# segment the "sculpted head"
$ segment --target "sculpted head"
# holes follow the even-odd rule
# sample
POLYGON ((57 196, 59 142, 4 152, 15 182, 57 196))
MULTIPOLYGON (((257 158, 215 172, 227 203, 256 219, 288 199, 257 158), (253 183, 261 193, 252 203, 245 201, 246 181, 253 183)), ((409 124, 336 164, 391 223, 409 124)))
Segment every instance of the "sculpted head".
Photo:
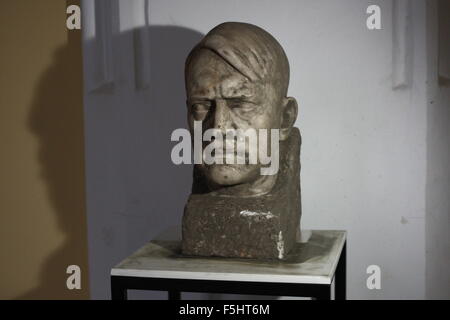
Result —
MULTIPOLYGON (((281 46, 269 33, 254 25, 242 23, 228 22, 220 25, 211 30, 191 52, 186 60, 185 73, 189 127, 193 131, 194 121, 202 121, 203 132, 211 127, 224 131, 228 129, 268 129, 267 142, 270 151, 270 129, 279 129, 279 140, 283 141, 288 138, 297 116, 297 103, 295 99, 287 96, 289 80, 289 64, 285 53, 281 46)), ((205 177, 211 191, 224 190, 233 190, 233 194, 248 196, 267 193, 275 183, 276 175, 260 175, 262 165, 258 156, 257 164, 197 164, 205 177)), ((204 149, 209 142, 203 144, 204 149)))

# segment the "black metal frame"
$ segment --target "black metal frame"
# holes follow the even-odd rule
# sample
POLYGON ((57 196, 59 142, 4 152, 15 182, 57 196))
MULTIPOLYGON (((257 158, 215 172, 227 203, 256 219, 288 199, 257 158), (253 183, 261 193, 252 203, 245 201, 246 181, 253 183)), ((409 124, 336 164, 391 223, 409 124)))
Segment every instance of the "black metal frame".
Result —
MULTIPOLYGON (((331 300, 331 284, 313 284, 291 283, 256 282, 238 281, 208 280, 177 279, 137 277, 133 276, 111 276, 111 296, 112 300, 127 300, 127 289, 167 291, 169 300, 177 300, 181 299, 181 292, 198 292, 240 294, 259 295, 284 296, 311 297, 320 300, 331 300)), ((335 273, 333 276, 335 284, 335 300, 346 300, 346 242, 345 242, 339 258, 335 273)))

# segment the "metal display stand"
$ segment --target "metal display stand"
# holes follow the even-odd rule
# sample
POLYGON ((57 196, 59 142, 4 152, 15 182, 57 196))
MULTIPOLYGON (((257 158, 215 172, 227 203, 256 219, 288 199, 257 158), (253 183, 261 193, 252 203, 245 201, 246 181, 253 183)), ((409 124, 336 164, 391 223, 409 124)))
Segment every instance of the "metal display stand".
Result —
POLYGON ((181 292, 199 292, 281 296, 311 297, 317 299, 330 300, 332 296, 332 285, 334 281, 334 296, 336 300, 346 300, 346 232, 331 230, 304 230, 301 235, 307 235, 306 240, 297 243, 284 261, 264 261, 241 259, 187 257, 180 254, 180 241, 152 241, 121 262, 111 270, 111 296, 113 300, 126 300, 128 289, 141 290, 153 290, 168 291, 168 299, 181 299, 181 292))

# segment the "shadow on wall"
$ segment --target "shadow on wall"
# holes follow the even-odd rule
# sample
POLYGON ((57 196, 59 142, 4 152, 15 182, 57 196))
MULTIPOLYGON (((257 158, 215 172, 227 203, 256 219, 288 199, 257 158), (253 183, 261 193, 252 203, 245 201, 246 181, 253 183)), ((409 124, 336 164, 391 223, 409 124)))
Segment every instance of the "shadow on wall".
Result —
MULTIPOLYGON (((71 32, 68 36, 68 44, 56 50, 53 57, 53 62, 42 75, 36 88, 28 121, 29 130, 36 135, 39 142, 38 160, 41 168, 41 178, 46 182, 48 195, 57 215, 56 220, 59 228, 65 237, 63 244, 48 257, 41 268, 39 283, 37 287, 17 297, 17 299, 89 299, 87 268, 87 242, 85 208, 83 119, 81 56, 80 47, 81 39, 80 32, 71 32), (66 267, 73 264, 79 265, 82 271, 81 290, 68 290, 66 286, 66 267)), ((46 235, 34 235, 38 238, 46 235)))
MULTIPOLYGON (((191 29, 173 26, 149 26, 147 31, 150 46, 149 67, 150 73, 148 89, 136 89, 134 69, 134 40, 137 33, 144 33, 141 28, 123 32, 113 38, 114 87, 98 92, 85 92, 87 194, 91 295, 95 299, 108 299, 110 295, 110 268, 165 230, 172 229, 172 237, 179 237, 183 209, 191 189, 192 179, 192 165, 174 165, 171 160, 171 150, 176 143, 169 139, 176 128, 187 128, 187 112, 184 81, 184 64, 189 51, 202 39, 203 34, 191 29)), ((90 40, 83 43, 85 68, 88 74, 95 62, 95 56, 88 55, 95 47, 95 42, 90 40)), ((130 298, 167 298, 166 292, 130 292, 130 298)))

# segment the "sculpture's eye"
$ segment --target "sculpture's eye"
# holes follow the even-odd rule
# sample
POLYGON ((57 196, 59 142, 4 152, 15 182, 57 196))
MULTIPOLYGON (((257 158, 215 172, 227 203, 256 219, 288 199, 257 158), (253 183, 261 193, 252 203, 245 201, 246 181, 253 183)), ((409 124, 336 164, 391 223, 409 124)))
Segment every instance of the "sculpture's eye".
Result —
POLYGON ((196 120, 200 120, 204 119, 211 106, 211 103, 206 101, 201 101, 203 102, 196 102, 191 104, 191 111, 193 115, 196 120))
POLYGON ((252 115, 257 106, 252 102, 238 99, 233 99, 228 101, 228 105, 230 109, 232 109, 234 112, 240 116, 248 116, 252 115))
POLYGON ((242 101, 238 99, 229 99, 228 101, 227 99, 227 104, 230 109, 232 109, 241 108, 243 104, 243 101, 242 101))
POLYGON ((204 103, 194 103, 192 106, 192 111, 195 112, 204 112, 209 110, 209 106, 204 103))

